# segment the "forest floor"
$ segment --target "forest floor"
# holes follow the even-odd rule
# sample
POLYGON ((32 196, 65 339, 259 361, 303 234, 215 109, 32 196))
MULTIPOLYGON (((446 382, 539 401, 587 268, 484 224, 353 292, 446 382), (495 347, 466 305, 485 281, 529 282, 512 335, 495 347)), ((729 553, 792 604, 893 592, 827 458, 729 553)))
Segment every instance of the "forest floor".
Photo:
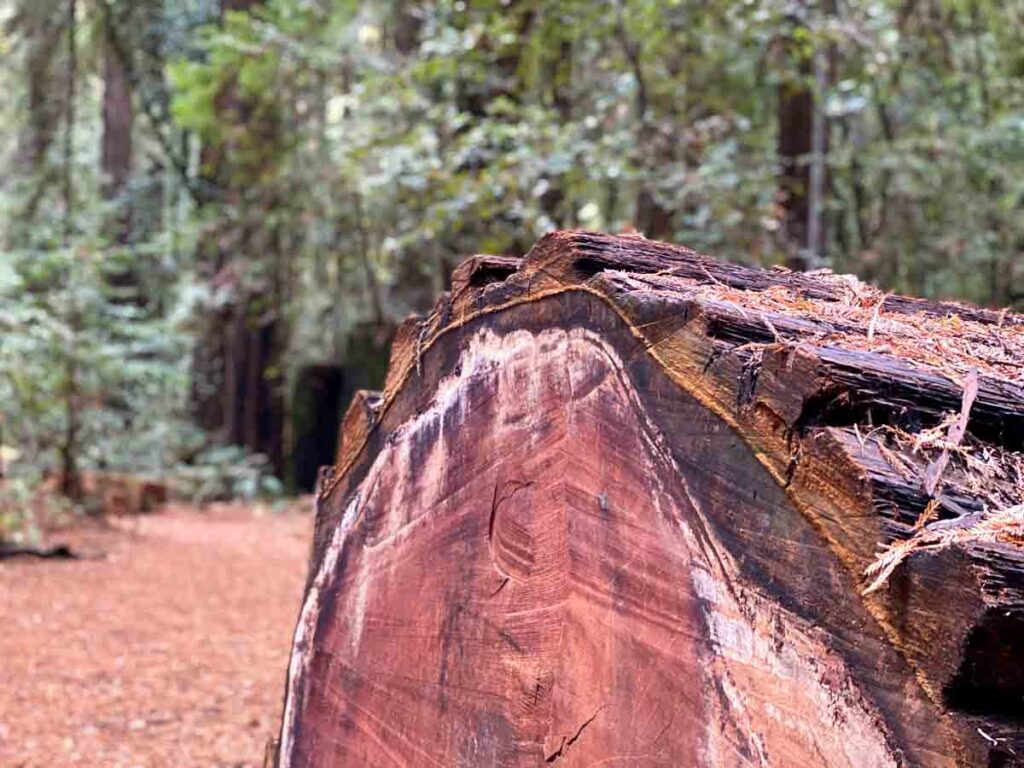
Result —
POLYGON ((290 641, 299 606, 312 527, 312 515, 295 510, 279 513, 223 505, 203 511, 177 506, 157 515, 81 525, 52 537, 52 543, 68 542, 83 558, 75 560, 8 560, 0 563, 0 766, 26 768, 67 766, 168 768, 261 766, 266 746, 278 727, 290 641))

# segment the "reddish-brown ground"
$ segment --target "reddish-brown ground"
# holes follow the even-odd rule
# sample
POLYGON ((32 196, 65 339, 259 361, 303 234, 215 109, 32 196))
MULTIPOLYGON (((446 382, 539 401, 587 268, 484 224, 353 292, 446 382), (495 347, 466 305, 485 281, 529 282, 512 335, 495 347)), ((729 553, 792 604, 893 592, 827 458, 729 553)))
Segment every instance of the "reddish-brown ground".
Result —
POLYGON ((312 521, 311 516, 293 512, 277 515, 229 507, 203 512, 179 508, 117 527, 78 529, 55 539, 71 541, 84 554, 104 553, 101 559, 0 562, 0 765, 25 767, 90 766, 118 767, 261 766, 266 743, 278 727, 290 642, 300 601, 312 521))

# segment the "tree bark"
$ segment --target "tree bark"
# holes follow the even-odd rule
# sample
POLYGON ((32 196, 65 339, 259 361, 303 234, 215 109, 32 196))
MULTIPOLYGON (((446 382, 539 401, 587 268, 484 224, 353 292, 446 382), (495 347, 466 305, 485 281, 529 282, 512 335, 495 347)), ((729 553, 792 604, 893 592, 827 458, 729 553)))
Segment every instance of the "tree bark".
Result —
MULTIPOLYGON (((807 42, 812 32, 808 17, 815 10, 813 5, 800 4, 796 14, 787 19, 788 32, 781 42, 785 63, 784 76, 779 84, 778 115, 779 200, 783 211, 782 233, 787 265, 794 269, 812 269, 821 266, 825 253, 825 199, 828 186, 828 125, 823 102, 833 58, 837 55, 834 45, 826 45, 818 40, 807 42)), ((823 13, 835 14, 834 3, 826 3, 823 13)))
POLYGON ((779 183, 783 216, 784 235, 788 254, 787 265, 798 270, 803 264, 802 250, 806 247, 808 210, 807 193, 809 186, 809 170, 804 159, 811 153, 811 134, 810 125, 813 108, 812 97, 809 89, 781 85, 779 112, 779 128, 778 151, 781 165, 779 183))
POLYGON ((68 18, 65 0, 41 0, 34 7, 25 9, 10 26, 19 28, 27 46, 25 59, 26 107, 27 121, 18 138, 18 148, 15 158, 17 175, 30 179, 28 193, 8 234, 10 247, 15 247, 27 241, 39 207, 47 192, 60 182, 59 164, 48 162, 49 153, 58 135, 65 106, 64 99, 67 92, 61 93, 59 77, 55 72, 68 18))
MULTIPOLYGON (((650 121, 649 110, 650 105, 647 81, 641 60, 639 42, 632 38, 627 28, 623 0, 616 0, 616 31, 634 79, 635 95, 635 113, 637 125, 637 145, 644 155, 658 154, 655 145, 655 132, 650 121)), ((643 180, 636 195, 634 214, 634 222, 637 230, 649 238, 664 238, 670 236, 673 228, 672 211, 659 203, 655 191, 647 181, 643 180)))
POLYGON ((77 9, 76 0, 67 0, 67 55, 65 119, 62 165, 63 227, 63 245, 68 248, 74 229, 74 167, 75 94, 78 74, 77 69, 76 15, 77 9))
POLYGON ((130 240, 131 218, 129 203, 124 197, 132 173, 132 138, 134 115, 131 90, 122 53, 115 44, 115 33, 112 28, 113 20, 108 16, 106 23, 106 42, 103 52, 103 83, 101 169, 103 176, 103 195, 107 200, 118 201, 118 212, 111 224, 114 241, 123 244, 130 240))
MULTIPOLYGON (((230 307, 211 313, 193 358, 193 389, 196 422, 223 443, 239 445, 268 457, 280 478, 287 477, 284 439, 285 404, 282 377, 276 372, 286 336, 281 303, 283 292, 281 270, 267 269, 270 277, 255 284, 245 261, 246 250, 273 251, 278 245, 254 244, 245 219, 261 215, 250 208, 254 203, 245 199, 244 186, 252 168, 243 167, 230 140, 205 145, 201 155, 210 186, 221 192, 211 205, 230 205, 239 208, 242 225, 222 224, 211 229, 199 244, 200 273, 216 288, 228 291, 232 296, 230 307)), ((215 101, 219 117, 227 125, 250 121, 252 110, 231 83, 223 89, 215 101)), ((221 0, 221 15, 231 11, 248 11, 262 4, 261 0, 221 0)), ((254 135, 263 128, 249 123, 250 132, 254 135)), ((267 141, 273 141, 273 125, 267 128, 267 141)))
POLYGON ((394 26, 393 41, 397 52, 403 55, 408 55, 412 53, 419 47, 423 22, 422 10, 417 3, 400 0, 394 6, 394 26))
POLYGON ((789 20, 791 31, 782 41, 787 74, 779 84, 777 153, 779 160, 779 195, 783 216, 783 244, 786 251, 786 265, 793 269, 807 269, 812 263, 811 253, 816 244, 811 242, 811 220, 812 167, 815 156, 815 117, 818 113, 812 83, 816 74, 814 70, 814 55, 808 55, 803 48, 807 43, 797 31, 808 32, 806 20, 801 17, 794 17, 789 20))
POLYGON ((1019 526, 1003 539, 962 539, 900 564, 880 591, 865 595, 864 571, 887 541, 913 542, 924 510, 934 515, 921 531, 969 531, 978 509, 1022 497, 1011 472, 1024 445, 1024 380, 965 352, 927 364, 917 344, 876 352, 916 327, 961 338, 994 338, 1015 361, 1024 363, 1023 317, 956 307, 963 326, 949 330, 950 305, 894 296, 855 311, 850 292, 878 301, 881 293, 836 277, 742 268, 647 239, 572 232, 545 236, 523 260, 476 256, 460 266, 432 313, 398 330, 383 393, 357 396, 344 421, 336 465, 321 474, 314 549, 294 641, 277 765, 284 768, 369 765, 592 765, 621 759, 646 765, 879 766, 1013 765, 1024 752, 1024 680, 1015 653, 1024 633, 1024 559, 1019 526), (912 428, 921 439, 964 403, 971 449, 995 462, 983 471, 953 458, 934 492, 922 487, 930 447, 895 437, 912 428), (956 377, 964 365, 982 369, 972 404, 956 377))
MULTIPOLYGON (((64 354, 64 373, 65 377, 64 396, 65 423, 64 438, 61 447, 61 492, 69 498, 78 501, 82 492, 78 461, 80 429, 80 392, 76 337, 80 331, 80 319, 73 279, 74 270, 69 268, 65 286, 69 304, 66 320, 70 335, 64 354)), ((75 229, 74 186, 74 143, 77 70, 77 0, 67 0, 67 59, 65 119, 62 171, 64 208, 62 241, 65 248, 70 250, 75 229)))

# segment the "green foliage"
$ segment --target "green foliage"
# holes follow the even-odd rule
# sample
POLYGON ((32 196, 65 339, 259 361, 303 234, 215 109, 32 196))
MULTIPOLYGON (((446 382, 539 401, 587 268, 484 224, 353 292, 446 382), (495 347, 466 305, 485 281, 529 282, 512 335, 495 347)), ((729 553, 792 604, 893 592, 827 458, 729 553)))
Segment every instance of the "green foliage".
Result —
POLYGON ((135 108, 133 180, 118 199, 105 199, 99 173, 103 34, 84 35, 72 172, 76 202, 72 237, 65 245, 56 138, 35 167, 23 161, 28 138, 61 133, 30 100, 32 83, 58 83, 64 56, 44 13, 19 0, 0 22, 0 54, 17 65, 0 68, 0 124, 11 128, 0 202, 9 219, 0 223, 0 399, 5 445, 15 444, 32 467, 53 466, 65 425, 72 370, 81 410, 85 464, 162 472, 186 460, 196 496, 257 492, 265 471, 237 454, 196 451, 212 437, 188 426, 195 338, 241 303, 248 324, 272 315, 278 322, 277 352, 262 375, 286 383, 305 362, 344 361, 355 330, 428 307, 459 258, 471 252, 523 252, 542 233, 561 226, 617 230, 641 221, 642 206, 663 214, 658 234, 729 259, 771 264, 784 260, 787 244, 780 194, 779 98, 788 88, 816 88, 808 65, 822 56, 827 64, 823 92, 814 95, 827 123, 826 181, 821 219, 826 264, 901 291, 1008 305, 1024 299, 1024 58, 1019 39, 1024 3, 983 0, 874 0, 850 4, 673 0, 511 0, 396 2, 267 0, 221 15, 215 1, 82 4, 83 27, 130 17, 117 29, 133 54, 135 108), (107 223, 128 211, 136 228, 129 243, 111 236, 107 223), (136 274, 135 297, 117 296, 111 274, 136 274))
MULTIPOLYGON (((174 434, 188 432, 183 394, 187 389, 189 340, 137 298, 121 295, 111 281, 119 273, 118 254, 103 250, 98 242, 82 238, 67 248, 34 248, 0 253, 0 415, 4 425, 3 442, 17 449, 22 458, 11 468, 55 469, 67 433, 69 404, 80 421, 78 439, 82 466, 160 474, 176 463, 174 434)), ((136 253, 131 265, 137 270, 147 263, 136 253)))
POLYGON ((263 497, 276 497, 283 493, 283 484, 273 474, 273 470, 266 458, 257 454, 249 454, 237 446, 214 446, 196 456, 190 464, 179 466, 175 473, 175 492, 183 498, 199 503, 222 500, 238 499, 249 501, 263 497))
MULTIPOLYGON (((416 20, 416 46, 398 51, 396 30, 410 19, 390 4, 339 5, 320 13, 298 0, 273 0, 206 33, 206 59, 176 66, 175 110, 181 121, 199 131, 232 132, 217 109, 216 94, 237 81, 250 101, 246 138, 262 135, 259 154, 237 137, 238 173, 260 168, 257 209, 270 201, 287 222, 316 222, 295 235, 302 263, 327 271, 342 250, 336 285, 360 293, 344 263, 357 263, 360 237, 370 244, 366 257, 385 284, 395 313, 424 303, 427 292, 407 284, 440 286, 446 267, 467 251, 520 251, 545 231, 562 225, 617 229, 633 223, 637 194, 644 188, 673 216, 667 236, 728 258, 771 263, 781 260, 776 151, 778 88, 805 76, 792 68, 824 47, 831 62, 824 102, 829 123, 826 260, 839 270, 855 271, 897 290, 1007 303, 1022 289, 1013 279, 1020 252, 1020 89, 1013 88, 1019 56, 1006 31, 1022 11, 983 3, 922 7, 874 1, 831 13, 812 7, 806 23, 793 27, 784 1, 755 4, 669 2, 425 3, 404 9, 416 20), (791 55, 778 54, 785 33, 791 55), (252 131, 253 119, 275 127, 252 131)), ((299 310, 298 327, 319 324, 299 310)), ((303 296, 324 283, 316 279, 302 287, 303 296)), ((307 303, 321 313, 328 298, 307 303)))

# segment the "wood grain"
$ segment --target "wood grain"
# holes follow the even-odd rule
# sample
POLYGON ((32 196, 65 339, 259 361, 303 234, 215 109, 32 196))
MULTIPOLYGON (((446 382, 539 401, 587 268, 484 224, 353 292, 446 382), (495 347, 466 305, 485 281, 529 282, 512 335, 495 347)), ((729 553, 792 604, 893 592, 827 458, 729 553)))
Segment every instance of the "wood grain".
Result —
MULTIPOLYGON (((862 572, 883 542, 908 534, 929 499, 919 481, 892 468, 879 437, 857 431, 859 420, 937 419, 961 404, 956 380, 892 356, 817 342, 823 320, 767 314, 705 298, 678 275, 758 291, 783 283, 835 297, 835 287, 807 276, 746 270, 642 239, 561 233, 543 240, 524 261, 475 257, 462 267, 430 317, 410 320, 398 334, 385 391, 359 399, 346 417, 337 468, 323 477, 309 580, 293 650, 278 766, 423 765, 753 765, 906 766, 1011 765, 1024 750, 1021 722, 1024 682, 1011 659, 1023 634, 1021 551, 1006 545, 967 546, 907 562, 879 594, 864 598, 862 572), (639 291, 638 279, 675 281, 639 291)), ((982 376, 971 414, 972 437, 1015 449, 1004 425, 1024 420, 1016 385, 982 376)), ((938 495, 945 520, 980 505, 972 480, 951 464, 938 495)), ((951 307, 888 296, 885 310, 936 315, 951 307)), ((982 310, 958 309, 981 325, 997 322, 982 310)))

